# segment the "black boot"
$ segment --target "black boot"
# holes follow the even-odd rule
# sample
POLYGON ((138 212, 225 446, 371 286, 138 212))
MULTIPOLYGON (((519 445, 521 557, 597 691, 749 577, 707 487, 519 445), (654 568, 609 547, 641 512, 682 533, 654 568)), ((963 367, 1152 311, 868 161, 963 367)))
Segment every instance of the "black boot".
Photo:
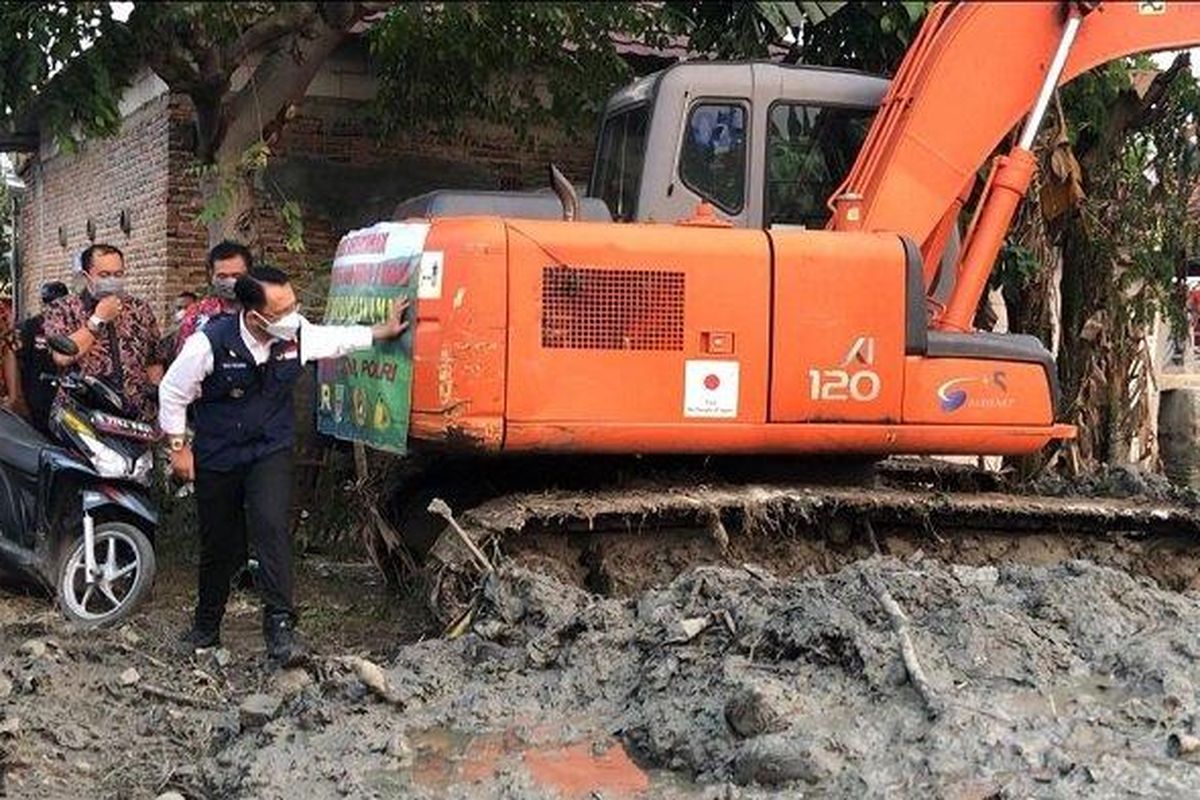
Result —
POLYGON ((302 645, 296 640, 294 621, 289 613, 273 613, 264 616, 264 636, 266 643, 268 660, 274 666, 281 668, 288 668, 300 665, 307 660, 307 654, 302 645))
POLYGON ((197 624, 193 624, 191 628, 179 637, 181 645, 191 651, 218 647, 220 643, 219 627, 210 627, 197 624))

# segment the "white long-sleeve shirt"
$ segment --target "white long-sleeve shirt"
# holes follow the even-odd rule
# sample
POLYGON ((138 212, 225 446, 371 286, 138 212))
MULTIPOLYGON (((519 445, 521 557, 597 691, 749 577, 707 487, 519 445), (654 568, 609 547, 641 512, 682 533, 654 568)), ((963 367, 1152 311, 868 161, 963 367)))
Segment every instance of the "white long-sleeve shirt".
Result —
MULTIPOLYGON (((186 431, 186 408, 200 396, 202 383, 214 370, 214 358, 210 340, 199 331, 189 337, 161 380, 159 387, 159 427, 166 435, 181 435, 186 431)), ((313 324, 302 318, 299 334, 299 356, 302 363, 327 358, 335 358, 354 351, 371 347, 374 340, 370 326, 329 326, 313 324)), ((250 333, 243 319, 239 317, 239 326, 242 339, 257 365, 265 363, 270 354, 270 343, 263 343, 250 333)))

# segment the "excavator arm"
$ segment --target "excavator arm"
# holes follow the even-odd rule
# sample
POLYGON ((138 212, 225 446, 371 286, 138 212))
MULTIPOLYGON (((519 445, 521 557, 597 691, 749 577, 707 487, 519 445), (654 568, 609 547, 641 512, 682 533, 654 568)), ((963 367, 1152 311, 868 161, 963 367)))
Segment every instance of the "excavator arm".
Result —
POLYGON ((1025 129, 1017 145, 996 160, 964 246, 955 289, 934 327, 951 330, 968 330, 991 269, 1016 210, 1029 185, 1035 165, 1030 149, 1053 88, 1104 62, 1141 52, 1188 47, 1200 43, 1200 3, 1144 0, 1140 2, 1035 2, 941 3, 933 7, 896 74, 848 178, 830 200, 833 229, 899 232, 922 244, 927 262, 939 256, 948 218, 954 216, 980 167, 1016 124, 1026 117, 1025 129))

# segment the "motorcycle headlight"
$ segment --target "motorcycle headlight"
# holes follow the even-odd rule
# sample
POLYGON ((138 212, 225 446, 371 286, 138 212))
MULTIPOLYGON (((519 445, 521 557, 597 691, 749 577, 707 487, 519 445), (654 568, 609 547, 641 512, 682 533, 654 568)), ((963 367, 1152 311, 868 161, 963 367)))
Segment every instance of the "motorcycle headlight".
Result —
POLYGON ((153 467, 153 456, 152 451, 148 450, 138 457, 134 463, 130 476, 133 480, 143 484, 149 485, 151 481, 151 475, 153 467))
POLYGON ((99 440, 89 436, 80 436, 86 443, 91 453, 91 460, 96 470, 102 477, 113 478, 126 478, 129 474, 129 462, 125 456, 109 447, 99 440))

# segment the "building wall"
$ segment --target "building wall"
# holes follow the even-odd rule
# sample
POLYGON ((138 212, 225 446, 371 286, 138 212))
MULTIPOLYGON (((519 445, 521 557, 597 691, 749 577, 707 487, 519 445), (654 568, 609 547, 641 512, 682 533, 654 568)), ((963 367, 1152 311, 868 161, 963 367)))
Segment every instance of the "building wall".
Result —
POLYGON ((153 303, 157 312, 164 308, 167 267, 168 129, 166 96, 152 96, 127 116, 117 136, 85 142, 76 153, 58 152, 52 144, 44 143, 40 158, 32 159, 21 175, 28 186, 20 205, 18 243, 23 309, 36 311, 39 286, 47 280, 63 280, 73 287, 78 278, 72 267, 74 256, 93 242, 86 233, 88 220, 95 224, 95 242, 111 243, 124 251, 132 291, 153 303), (132 220, 128 236, 119 229, 118 214, 127 209, 132 220), (65 235, 65 244, 60 241, 60 227, 65 235))
MULTIPOLYGON (((375 85, 361 54, 352 47, 330 60, 272 147, 274 157, 258 188, 255 221, 261 242, 256 255, 291 272, 311 313, 323 306, 324 275, 342 233, 388 217, 399 201, 436 188, 545 189, 547 163, 554 160, 575 182, 586 182, 590 166, 593 130, 572 139, 559 131, 540 130, 524 141, 504 126, 468 125, 451 135, 406 129, 384 139, 370 111, 375 85), (303 209, 305 253, 287 252, 278 208, 291 199, 303 209)), ((177 292, 204 289, 208 233, 197 218, 204 205, 191 151, 192 113, 188 98, 170 94, 154 74, 145 71, 126 93, 121 109, 127 115, 118 135, 85 143, 78 153, 60 153, 47 143, 21 172, 28 188, 19 216, 23 310, 36 312, 38 288, 45 280, 70 279, 73 256, 90 243, 84 230, 89 217, 96 223, 96 240, 115 244, 126 252, 132 291, 151 302, 162 323, 177 292), (125 207, 132 214, 132 230, 128 237, 118 229, 117 214, 125 207), (65 228, 66 246, 58 242, 58 227, 65 228)))

